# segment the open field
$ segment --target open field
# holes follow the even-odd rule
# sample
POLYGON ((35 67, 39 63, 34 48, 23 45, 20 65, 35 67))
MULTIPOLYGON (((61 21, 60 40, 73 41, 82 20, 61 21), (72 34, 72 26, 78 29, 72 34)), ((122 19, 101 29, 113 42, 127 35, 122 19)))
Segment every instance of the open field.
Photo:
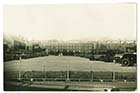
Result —
POLYGON ((68 71, 66 70, 75 71, 103 71, 120 72, 135 72, 137 71, 136 67, 123 67, 119 64, 109 63, 110 62, 95 61, 91 61, 88 59, 79 57, 67 56, 45 56, 47 57, 42 57, 27 59, 22 59, 21 61, 19 60, 15 60, 7 62, 4 63, 4 70, 7 71, 68 71))

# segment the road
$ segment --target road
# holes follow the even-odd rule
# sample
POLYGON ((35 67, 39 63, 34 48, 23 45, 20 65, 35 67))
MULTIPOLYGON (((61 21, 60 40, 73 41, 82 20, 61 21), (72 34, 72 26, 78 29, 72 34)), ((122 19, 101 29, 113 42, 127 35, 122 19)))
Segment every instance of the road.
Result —
POLYGON ((23 82, 25 83, 21 82, 6 82, 5 85, 5 90, 13 90, 28 91, 26 90, 31 91, 43 91, 41 90, 46 91, 104 91, 105 89, 110 90, 113 88, 117 88, 121 91, 132 91, 136 90, 136 82, 68 82, 60 81, 62 82, 54 81, 37 81, 35 82, 23 82), (8 83, 8 87, 7 85, 8 83))

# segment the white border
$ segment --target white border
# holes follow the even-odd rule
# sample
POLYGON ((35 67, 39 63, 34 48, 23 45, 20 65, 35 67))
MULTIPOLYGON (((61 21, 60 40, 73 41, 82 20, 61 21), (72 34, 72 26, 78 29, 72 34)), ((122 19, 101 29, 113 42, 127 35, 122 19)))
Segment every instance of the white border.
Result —
MULTIPOLYGON (((81 4, 88 3, 131 3, 129 2, 137 3, 137 52, 138 56, 137 54, 137 59, 139 62, 140 58, 140 54, 139 56, 140 50, 140 31, 139 33, 138 29, 139 31, 138 26, 140 26, 140 18, 138 16, 140 16, 140 12, 138 12, 139 9, 140 11, 140 5, 139 0, 0 0, 0 63, 1 61, 0 66, 0 92, 3 93, 6 91, 3 91, 3 6, 6 5, 15 5, 19 4, 17 5, 26 4, 58 4, 62 3, 60 4, 72 3, 70 4, 75 3, 81 4)), ((140 92, 140 89, 138 89, 140 85, 140 80, 138 79, 137 84, 138 82, 137 90, 132 92, 136 93, 134 92, 140 92)), ((137 72, 138 72, 138 76, 137 78, 140 78, 139 71, 140 73, 140 68, 139 70, 140 64, 138 63, 138 67, 137 72)), ((37 93, 36 91, 35 93, 37 93)), ((96 93, 95 91, 94 93, 96 93)), ((99 93, 98 91, 97 93, 99 93)), ((124 93, 126 93, 125 91, 124 93)))
POLYGON ((1 1, 2 3, 3 4, 51 4, 66 3, 115 3, 130 2, 137 2, 140 0, 5 0, 1 1))

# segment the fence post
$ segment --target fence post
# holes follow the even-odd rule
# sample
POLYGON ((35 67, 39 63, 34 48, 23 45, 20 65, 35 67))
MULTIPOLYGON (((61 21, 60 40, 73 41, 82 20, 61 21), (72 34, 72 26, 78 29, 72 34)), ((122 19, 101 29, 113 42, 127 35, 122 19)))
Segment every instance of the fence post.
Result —
POLYGON ((113 81, 115 81, 115 72, 112 72, 113 81))
POLYGON ((21 72, 19 70, 18 75, 18 80, 21 80, 21 72))
MULTIPOLYGON (((18 79, 21 80, 21 71, 20 69, 18 75, 19 73, 19 75, 18 79)), ((21 55, 19 58, 20 62, 19 60, 19 64, 21 67, 21 59, 22 61, 21 55)))
POLYGON ((45 69, 45 65, 43 65, 42 77, 42 80, 45 81, 46 79, 45 69))
POLYGON ((93 71, 91 71, 91 80, 90 80, 92 83, 93 79, 93 71))
POLYGON ((46 75, 46 71, 44 72, 45 74, 45 81, 47 79, 46 75))
POLYGON ((70 71, 66 71, 66 81, 70 81, 69 76, 70 75, 70 71))

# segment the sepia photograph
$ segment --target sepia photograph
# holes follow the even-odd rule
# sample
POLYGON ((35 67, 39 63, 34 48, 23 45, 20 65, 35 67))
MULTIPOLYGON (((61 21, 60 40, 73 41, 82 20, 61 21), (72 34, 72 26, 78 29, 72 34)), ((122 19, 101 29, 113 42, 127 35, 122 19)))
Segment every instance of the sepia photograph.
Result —
POLYGON ((55 4, 17 5, 4 5, 3 10, 3 29, 4 27, 3 36, 3 69, 4 67, 3 75, 4 81, 3 85, 4 87, 4 91, 137 91, 137 55, 136 22, 136 13, 137 3, 103 3, 101 4, 55 4))

